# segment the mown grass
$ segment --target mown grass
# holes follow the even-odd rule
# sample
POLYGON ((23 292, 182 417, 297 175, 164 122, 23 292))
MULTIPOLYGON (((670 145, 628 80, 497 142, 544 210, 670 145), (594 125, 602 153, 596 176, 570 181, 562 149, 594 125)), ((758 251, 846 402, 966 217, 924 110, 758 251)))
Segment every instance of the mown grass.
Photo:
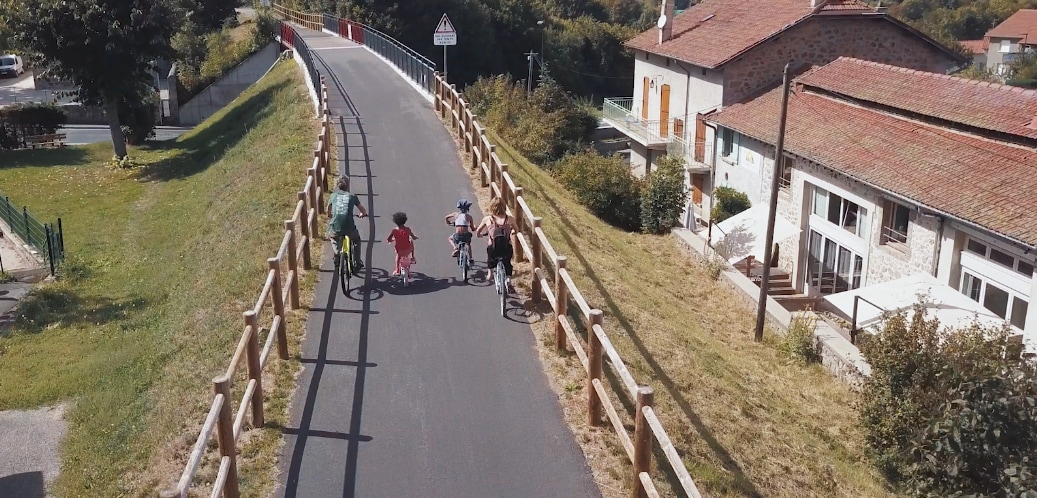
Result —
MULTIPOLYGON (((109 143, 56 151, 14 151, 0 154, 0 187, 44 219, 62 217, 69 260, 67 280, 38 287, 20 307, 17 323, 0 340, 0 409, 26 408, 68 401, 69 432, 62 449, 62 473, 50 492, 60 496, 154 496, 157 487, 176 481, 212 398, 211 379, 222 372, 242 331, 242 310, 252 307, 266 274, 266 258, 274 255, 283 235, 283 220, 291 215, 310 155, 316 124, 299 68, 287 61, 225 109, 178 140, 130 150, 142 169, 121 171, 103 166, 112 155, 109 143)), ((277 428, 251 433, 243 474, 249 494, 261 495, 273 476, 274 452, 281 439, 277 428)), ((266 417, 273 427, 285 422, 288 391, 296 364, 271 359, 268 368, 281 385, 266 392, 272 404, 266 417)))
MULTIPOLYGON (((884 481, 865 458, 861 432, 856 424, 853 393, 818 366, 806 366, 783 358, 774 330, 768 330, 765 343, 753 343, 754 310, 735 291, 709 278, 706 268, 672 237, 625 233, 602 222, 587 211, 545 171, 531 164, 494 135, 494 142, 535 215, 543 217, 544 228, 557 253, 568 256, 568 269, 590 305, 604 310, 606 331, 638 382, 654 386, 657 411, 700 490, 712 497, 891 496, 884 481)), ((607 496, 625 496, 630 485, 630 464, 610 429, 588 430, 585 424, 585 374, 574 355, 560 359, 555 352, 548 319, 537 330, 548 353, 543 355, 577 437, 587 453, 597 481, 607 496)), ((676 482, 664 472, 656 472, 656 481, 662 491, 676 482)), ((630 399, 616 399, 632 414, 630 399)), ((662 453, 656 450, 655 461, 657 465, 662 453)))

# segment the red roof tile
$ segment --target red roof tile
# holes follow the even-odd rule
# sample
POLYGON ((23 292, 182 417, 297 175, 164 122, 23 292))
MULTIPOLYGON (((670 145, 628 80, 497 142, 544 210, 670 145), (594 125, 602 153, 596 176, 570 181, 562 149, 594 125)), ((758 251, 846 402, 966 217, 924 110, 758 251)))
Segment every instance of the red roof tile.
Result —
MULTIPOLYGON (((989 140, 867 109, 801 89, 790 96, 785 147, 789 152, 864 182, 1030 245, 1037 245, 1037 211, 1032 210, 1037 201, 1037 150, 989 140)), ((709 120, 770 144, 776 143, 781 89, 776 89, 750 101, 728 107, 709 120)))
POLYGON ((847 96, 858 101, 866 101, 964 125, 1031 138, 1037 138, 1037 128, 1029 126, 1037 115, 1037 91, 903 68, 845 57, 814 69, 797 79, 802 84, 847 96))
POLYGON ((989 41, 985 39, 979 40, 967 40, 959 41, 959 43, 967 49, 971 54, 976 55, 981 55, 986 53, 989 45, 989 41))
MULTIPOLYGON (((626 42, 628 47, 674 58, 704 67, 713 68, 717 67, 749 48, 798 23, 814 13, 810 0, 703 0, 673 18, 672 39, 658 44, 659 30, 655 28, 646 31, 626 42)), ((834 0, 823 7, 830 10, 841 9, 874 12, 874 9, 856 0, 834 0)))
POLYGON ((1037 10, 1031 9, 1021 9, 1016 12, 1006 20, 987 32, 986 37, 1011 38, 1022 38, 1021 43, 1028 44, 1037 44, 1037 10))

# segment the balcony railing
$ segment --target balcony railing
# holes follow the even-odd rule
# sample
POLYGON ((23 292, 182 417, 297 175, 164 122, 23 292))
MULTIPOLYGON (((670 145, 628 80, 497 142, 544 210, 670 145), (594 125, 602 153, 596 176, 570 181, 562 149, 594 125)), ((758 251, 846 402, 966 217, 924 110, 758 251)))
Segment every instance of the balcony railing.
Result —
POLYGON ((647 146, 665 145, 671 140, 672 128, 672 123, 655 120, 645 120, 638 116, 633 107, 633 98, 605 98, 603 106, 603 118, 637 141, 647 146))

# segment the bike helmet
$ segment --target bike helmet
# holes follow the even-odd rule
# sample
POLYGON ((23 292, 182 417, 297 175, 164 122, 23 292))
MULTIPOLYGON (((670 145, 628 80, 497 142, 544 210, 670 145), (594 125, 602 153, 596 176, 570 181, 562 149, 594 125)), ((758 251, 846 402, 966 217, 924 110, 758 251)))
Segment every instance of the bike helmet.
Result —
POLYGON ((468 200, 464 199, 460 199, 457 203, 456 207, 460 211, 465 212, 469 210, 472 204, 468 200))

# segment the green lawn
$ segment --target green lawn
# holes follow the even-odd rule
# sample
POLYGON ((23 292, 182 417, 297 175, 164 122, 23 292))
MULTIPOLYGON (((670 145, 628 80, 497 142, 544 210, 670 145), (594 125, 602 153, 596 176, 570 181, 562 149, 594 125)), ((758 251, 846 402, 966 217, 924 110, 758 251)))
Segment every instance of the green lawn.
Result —
MULTIPOLYGON (((54 150, 0 152, 0 188, 43 219, 62 218, 68 259, 66 280, 38 288, 22 306, 19 321, 0 342, 0 409, 27 408, 68 401, 69 434, 63 446, 63 472, 52 491, 59 496, 154 495, 156 487, 176 481, 211 399, 211 379, 224 370, 242 329, 241 311, 252 306, 265 277, 266 259, 274 254, 283 235, 283 220, 291 215, 308 166, 317 126, 299 68, 287 61, 225 109, 179 140, 131 150, 130 155, 146 166, 135 170, 116 170, 103 165, 112 155, 110 144, 54 150)), ((247 456, 260 462, 244 468, 245 488, 258 492, 269 483, 278 430, 261 431, 247 456)), ((294 364, 270 360, 281 387, 269 390, 268 422, 283 423, 294 364)))
MULTIPOLYGON (((701 491, 713 497, 832 497, 889 497, 884 481, 864 457, 862 435, 856 424, 855 395, 818 366, 793 365, 780 357, 772 329, 763 345, 752 341, 756 311, 731 289, 710 279, 706 271, 673 237, 629 234, 603 223, 585 209, 548 174, 526 160, 494 135, 492 140, 535 215, 543 217, 543 227, 558 254, 567 255, 570 273, 590 305, 604 310, 607 333, 638 382, 653 385, 658 413, 701 491)), ((584 430, 585 374, 574 355, 562 362, 552 353, 544 356, 560 389, 569 419, 591 461, 606 496, 627 496, 630 466, 614 436, 584 430)), ((541 328, 543 342, 553 344, 553 335, 541 328)), ((660 490, 671 487, 664 477, 656 477, 660 490)), ((633 413, 628 399, 626 413, 633 413)))

